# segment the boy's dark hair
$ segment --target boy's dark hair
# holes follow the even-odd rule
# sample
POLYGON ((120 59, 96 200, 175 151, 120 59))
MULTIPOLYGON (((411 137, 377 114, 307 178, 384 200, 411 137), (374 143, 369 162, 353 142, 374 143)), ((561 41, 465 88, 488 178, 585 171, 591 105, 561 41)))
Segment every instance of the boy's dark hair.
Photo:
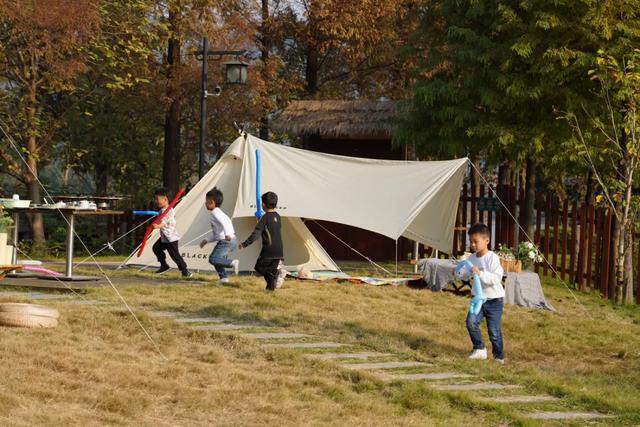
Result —
POLYGON ((470 236, 479 234, 491 239, 491 232, 489 228, 485 224, 481 223, 476 223, 469 228, 468 233, 469 237, 470 236))
POLYGON ((272 192, 266 192, 268 193, 264 193, 261 197, 262 203, 269 209, 275 209, 277 206, 278 201, 278 197, 276 193, 272 192))
POLYGON ((163 196, 168 198, 169 196, 169 191, 167 188, 163 187, 158 187, 154 192, 154 196, 163 196))
POLYGON ((213 189, 206 193, 206 199, 215 201, 216 207, 220 207, 222 206, 224 197, 222 192, 216 187, 213 188, 213 189))

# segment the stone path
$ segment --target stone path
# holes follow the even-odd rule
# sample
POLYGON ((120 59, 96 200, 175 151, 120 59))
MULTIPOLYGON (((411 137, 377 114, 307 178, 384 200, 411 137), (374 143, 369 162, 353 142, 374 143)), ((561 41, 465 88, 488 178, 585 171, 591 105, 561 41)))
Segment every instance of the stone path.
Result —
MULTIPOLYGON (((385 382, 424 381, 428 387, 441 392, 463 392, 477 394, 479 399, 489 402, 508 405, 515 404, 535 405, 540 404, 553 405, 563 400, 549 395, 508 394, 513 390, 523 389, 522 385, 479 382, 477 377, 466 373, 450 371, 434 372, 408 372, 403 369, 432 369, 438 367, 429 363, 407 360, 392 360, 398 357, 392 354, 362 350, 356 345, 325 341, 311 335, 292 331, 275 331, 273 327, 265 324, 249 323, 234 323, 238 320, 220 317, 196 316, 190 317, 183 313, 171 311, 158 311, 138 309, 153 317, 172 318, 176 324, 185 325, 194 330, 237 333, 240 337, 257 341, 263 348, 275 350, 301 350, 306 357, 334 364, 345 369, 367 371, 385 382), (354 350, 347 352, 324 352, 341 347, 350 347, 354 350), (380 359, 384 360, 350 363, 349 359, 357 360, 380 359), (499 392, 504 394, 490 396, 482 395, 487 392, 492 393, 499 392), (264 330, 260 332, 249 332, 256 329, 264 330), (303 341, 290 341, 293 339, 303 339, 303 341)), ((611 418, 610 415, 594 412, 585 412, 565 410, 549 411, 533 410, 520 415, 537 420, 566 420, 611 418)), ((18 296, 36 300, 62 300, 58 303, 82 305, 104 305, 109 303, 105 301, 74 299, 78 296, 56 294, 12 292, 0 292, 0 297, 13 297, 18 296)))

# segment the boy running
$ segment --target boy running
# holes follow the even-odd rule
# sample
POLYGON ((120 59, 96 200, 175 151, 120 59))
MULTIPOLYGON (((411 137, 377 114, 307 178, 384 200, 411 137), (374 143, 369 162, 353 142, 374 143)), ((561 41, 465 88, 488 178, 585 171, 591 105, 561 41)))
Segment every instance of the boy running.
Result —
MULTIPOLYGON (((188 271, 187 266, 179 251, 179 242, 180 236, 176 230, 175 211, 170 207, 168 212, 159 223, 153 225, 153 228, 159 230, 161 238, 157 240, 152 249, 157 258, 160 263, 160 268, 155 272, 159 274, 163 273, 170 269, 169 265, 166 262, 166 258, 165 251, 167 251, 172 259, 178 267, 184 278, 188 278, 193 275, 188 271)), ((159 188, 154 193, 155 202, 162 215, 169 205, 169 194, 167 189, 163 188, 159 188)))

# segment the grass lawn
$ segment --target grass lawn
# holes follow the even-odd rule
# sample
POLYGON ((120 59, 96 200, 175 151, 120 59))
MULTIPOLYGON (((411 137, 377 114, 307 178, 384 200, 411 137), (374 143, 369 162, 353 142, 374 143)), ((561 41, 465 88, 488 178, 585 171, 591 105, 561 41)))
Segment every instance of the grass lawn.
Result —
MULTIPOLYGON (((455 295, 402 288, 290 281, 280 291, 267 294, 258 278, 237 278, 230 286, 202 285, 206 276, 196 275, 196 280, 143 286, 135 284, 139 277, 147 278, 148 273, 108 272, 130 305, 146 309, 180 311, 187 315, 221 316, 245 322, 263 322, 285 330, 313 334, 322 340, 353 344, 356 348, 394 354, 403 359, 433 363, 441 371, 457 371, 476 375, 480 380, 523 385, 518 394, 550 394, 562 398, 560 403, 501 404, 484 402, 477 393, 443 392, 431 390, 427 383, 384 383, 371 374, 347 370, 332 362, 308 359, 302 351, 266 349, 257 342, 239 337, 237 332, 194 331, 167 318, 151 317, 139 310, 139 317, 167 359, 159 355, 126 309, 106 306, 74 306, 55 301, 44 302, 61 310, 61 325, 54 330, 0 329, 0 425, 132 425, 141 426, 244 425, 374 425, 539 425, 523 416, 527 411, 564 408, 602 412, 616 417, 587 422, 591 425, 640 425, 640 308, 617 308, 592 295, 578 294, 579 305, 561 285, 546 279, 544 292, 559 313, 506 306, 504 325, 507 363, 503 366, 490 361, 468 361, 469 341, 464 322, 469 300, 455 295)), ((118 301, 110 288, 90 290, 84 298, 118 301)), ((586 425, 583 421, 544 424, 549 425, 586 425)))

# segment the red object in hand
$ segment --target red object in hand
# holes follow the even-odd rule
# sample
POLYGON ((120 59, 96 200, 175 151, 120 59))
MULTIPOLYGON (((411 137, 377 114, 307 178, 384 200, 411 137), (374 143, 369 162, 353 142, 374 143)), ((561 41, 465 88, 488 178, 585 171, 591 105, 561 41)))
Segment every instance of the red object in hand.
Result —
POLYGON ((186 188, 181 188, 165 210, 159 215, 156 218, 149 226, 145 232, 140 248, 137 254, 137 258, 141 256, 146 245, 148 238, 153 230, 153 225, 160 223, 167 213, 171 209, 175 206, 184 192, 186 188))

